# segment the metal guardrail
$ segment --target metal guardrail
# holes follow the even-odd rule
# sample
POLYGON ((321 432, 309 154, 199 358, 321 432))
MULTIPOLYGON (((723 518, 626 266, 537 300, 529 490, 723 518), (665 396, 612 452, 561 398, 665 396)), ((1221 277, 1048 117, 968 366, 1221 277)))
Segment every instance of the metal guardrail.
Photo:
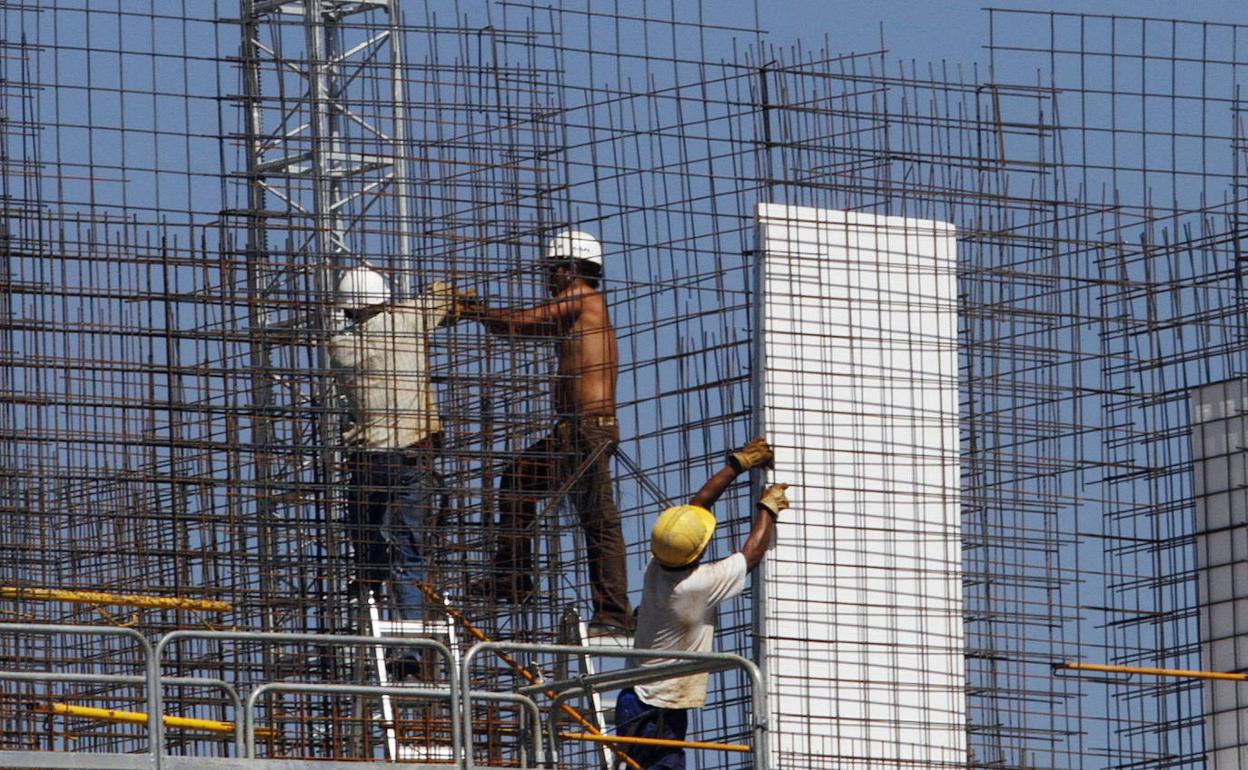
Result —
MULTIPOLYGON (((625 659, 638 658, 664 658, 679 661, 674 663, 632 668, 556 681, 536 683, 519 689, 519 694, 554 693, 548 717, 550 724, 547 731, 551 766, 557 766, 559 734, 556 724, 561 706, 568 700, 590 694, 595 690, 610 690, 695 673, 712 673, 734 669, 743 670, 750 679, 752 706, 753 767, 757 770, 768 770, 766 733, 767 725, 766 694, 760 670, 754 663, 736 654, 708 652, 683 652, 666 650, 594 647, 500 642, 479 642, 463 656, 461 689, 464 693, 463 714, 466 728, 471 729, 471 696, 468 687, 471 677, 471 664, 478 655, 489 651, 594 656, 625 659)), ((473 759, 469 750, 464 759, 464 770, 474 770, 473 759)))
POLYGON ((133 641, 142 653, 144 676, 75 674, 49 671, 29 672, 0 671, 0 680, 21 681, 71 681, 125 684, 147 684, 149 724, 148 745, 150 755, 154 758, 160 755, 159 734, 154 726, 161 723, 160 713, 151 709, 151 683, 159 680, 159 671, 151 644, 141 633, 129 628, 48 624, 6 623, 0 625, 0 633, 19 633, 37 636, 74 635, 124 637, 133 641))
MULTIPOLYGON (((453 752, 458 757, 462 751, 462 736, 456 716, 459 698, 457 670, 449 649, 435 640, 408 638, 379 639, 369 636, 207 631, 177 631, 164 635, 154 647, 140 632, 128 628, 47 624, 1 623, 0 633, 52 636, 88 635, 122 637, 132 640, 140 653, 144 674, 85 674, 51 671, 0 671, 0 681, 88 682, 106 684, 145 685, 145 701, 148 718, 148 752, 144 754, 115 754, 88 752, 0 751, 0 766, 19 768, 53 768, 173 770, 179 766, 204 767, 254 759, 254 723, 249 733, 245 723, 257 696, 253 691, 246 708, 236 689, 224 680, 198 677, 160 677, 163 654, 169 646, 185 639, 212 639, 257 642, 300 642, 325 646, 373 647, 378 646, 433 649, 446 660, 450 674, 447 689, 428 691, 451 702, 453 752), (177 757, 165 753, 162 686, 212 686, 225 692, 236 713, 234 739, 235 758, 177 757)), ((283 682, 258 688, 312 691, 320 687, 346 688, 337 691, 369 694, 368 686, 283 682)), ((398 686, 390 689, 406 695, 417 693, 414 688, 398 686)), ((318 767, 329 768, 341 762, 318 763, 318 767)), ((353 768, 367 767, 369 763, 351 762, 353 768)), ((273 767, 274 760, 263 760, 265 768, 273 767)))
MULTIPOLYGON (((453 699, 453 689, 410 687, 403 685, 380 686, 289 682, 273 682, 263 684, 254 689, 248 696, 244 712, 245 738, 245 758, 256 759, 255 752, 256 723, 255 710, 258 699, 269 692, 315 693, 324 694, 387 695, 397 699, 402 698, 453 699)), ((458 732, 453 727, 452 734, 453 755, 458 756, 460 751, 458 732)), ((452 711, 453 716, 452 723, 457 722, 452 711)))
POLYGON ((86 682, 145 686, 148 753, 113 754, 100 752, 0 751, 0 766, 18 768, 79 768, 83 770, 181 770, 185 768, 221 768, 225 770, 275 770, 389 767, 393 764, 353 760, 263 759, 255 757, 256 705, 262 696, 274 692, 372 695, 447 701, 450 707, 453 765, 441 763, 435 766, 479 770, 466 737, 472 733, 472 702, 489 701, 516 705, 527 716, 532 728, 526 731, 521 752, 522 767, 556 767, 561 738, 556 726, 557 715, 568 700, 599 690, 611 690, 680 675, 738 669, 745 672, 751 683, 752 707, 753 765, 756 770, 767 768, 766 695, 758 668, 751 661, 733 654, 495 642, 480 642, 469 649, 458 667, 448 646, 431 639, 335 635, 213 631, 174 631, 159 639, 154 646, 140 633, 130 628, 45 624, 1 623, 0 632, 44 636, 66 635, 123 637, 132 641, 140 655, 143 674, 89 674, 49 671, 0 671, 0 681, 86 682), (287 681, 260 684, 243 700, 231 683, 209 677, 160 677, 163 655, 170 646, 186 639, 284 643, 296 642, 324 646, 374 647, 379 646, 433 649, 445 659, 450 678, 446 688, 400 685, 383 686, 287 681), (235 712, 233 744, 236 757, 193 757, 166 754, 162 688, 168 686, 195 686, 216 688, 224 692, 235 712), (471 663, 479 656, 490 651, 613 658, 669 658, 677 662, 656 666, 640 667, 533 684, 512 692, 472 690, 471 663), (539 692, 551 698, 549 722, 544 742, 542 711, 534 697, 539 692))
MULTIPOLYGON (((463 738, 457 717, 460 697, 456 667, 453 655, 447 646, 435 640, 422 638, 261 632, 241 632, 181 630, 165 634, 153 648, 158 670, 164 651, 170 646, 185 639, 263 642, 300 642, 325 646, 422 648, 433 650, 445 660, 449 674, 448 698, 450 703, 452 731, 452 753, 457 758, 463 753, 463 738)), ((149 699, 157 714, 163 706, 159 687, 153 688, 149 699)), ((411 693, 414 688, 375 688, 379 694, 396 694, 392 690, 411 693)), ((331 687, 367 687, 363 685, 333 685, 318 683, 297 683, 310 686, 331 687)), ((247 746, 246 758, 254 758, 251 752, 254 747, 254 725, 247 746)), ((157 721, 157 744, 163 747, 163 723, 157 721)), ((246 716, 250 716, 255 696, 254 692, 249 696, 246 716)), ((283 685, 296 684, 283 681, 283 685)), ((260 689, 270 686, 262 684, 260 689)), ((279 689, 271 686, 270 691, 279 689)))

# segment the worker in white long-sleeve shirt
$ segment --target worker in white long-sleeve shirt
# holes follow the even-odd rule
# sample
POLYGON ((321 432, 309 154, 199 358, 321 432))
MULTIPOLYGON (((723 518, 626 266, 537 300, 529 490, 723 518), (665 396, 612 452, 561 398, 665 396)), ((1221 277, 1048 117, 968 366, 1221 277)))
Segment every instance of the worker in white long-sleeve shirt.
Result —
MULTIPOLYGON (((423 619, 424 596, 418 584, 426 580, 426 545, 443 507, 444 485, 434 466, 441 445, 442 427, 429 370, 426 336, 434 329, 457 319, 457 297, 450 284, 435 282, 420 297, 393 303, 389 284, 380 272, 367 265, 345 270, 338 283, 336 302, 349 324, 328 341, 331 368, 347 407, 349 422, 343 432, 349 470, 348 513, 353 530, 357 581, 370 589, 388 581, 391 611, 401 619, 423 619)), ((393 674, 397 679, 412 673, 406 658, 393 674)))
MULTIPOLYGON (((761 436, 730 456, 729 462, 696 493, 689 504, 667 509, 659 518, 652 533, 652 560, 647 566, 635 640, 635 648, 706 652, 713 650, 717 605, 743 592, 749 573, 761 562, 770 543, 778 514, 789 506, 785 484, 772 485, 759 500, 753 528, 739 552, 711 564, 700 561, 716 529, 716 519, 709 509, 740 474, 772 463, 772 450, 761 436)), ((694 674, 637 685, 620 692, 616 708, 617 729, 621 735, 682 740, 686 739, 689 708, 701 708, 706 702, 709 674, 694 674)), ((684 750, 676 747, 629 747, 629 754, 649 770, 684 770, 684 750)), ((675 661, 656 657, 642 662, 642 666, 654 666, 675 661)))

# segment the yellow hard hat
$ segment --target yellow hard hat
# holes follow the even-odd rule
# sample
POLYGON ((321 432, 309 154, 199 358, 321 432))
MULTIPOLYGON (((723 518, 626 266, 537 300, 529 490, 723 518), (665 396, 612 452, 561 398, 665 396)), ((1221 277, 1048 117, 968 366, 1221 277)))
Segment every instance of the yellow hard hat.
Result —
POLYGON ((693 505, 681 505, 668 508, 660 515, 653 529, 651 549, 654 556, 660 564, 669 567, 682 567, 694 562, 702 553, 711 539, 717 524, 715 517, 708 509, 693 505))

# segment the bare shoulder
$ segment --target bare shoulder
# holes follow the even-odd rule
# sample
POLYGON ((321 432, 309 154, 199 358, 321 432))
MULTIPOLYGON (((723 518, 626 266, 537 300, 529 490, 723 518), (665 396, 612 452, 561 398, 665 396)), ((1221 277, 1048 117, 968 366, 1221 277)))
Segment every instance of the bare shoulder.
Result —
POLYGON ((579 281, 568 286, 559 293, 555 298, 562 298, 582 300, 587 300, 593 298, 601 298, 601 293, 596 289, 579 281))
POLYGON ((564 304, 577 310, 590 310, 603 305, 604 301, 601 293, 591 287, 580 285, 574 285, 566 288, 554 296, 551 303, 564 304))
POLYGON ((582 311, 586 312, 606 314, 607 304, 604 294, 597 289, 585 284, 579 284, 570 287, 565 291, 569 298, 577 303, 582 311))

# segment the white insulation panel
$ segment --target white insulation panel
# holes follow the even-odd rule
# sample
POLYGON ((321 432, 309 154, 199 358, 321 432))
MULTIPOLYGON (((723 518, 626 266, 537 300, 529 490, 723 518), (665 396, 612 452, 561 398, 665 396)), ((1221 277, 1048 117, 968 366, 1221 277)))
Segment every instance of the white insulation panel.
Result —
POLYGON ((962 621, 955 228, 950 223, 766 204, 757 209, 761 258, 759 319, 761 421, 778 452, 772 480, 792 483, 793 510, 782 517, 776 544, 765 563, 756 606, 756 631, 768 688, 772 762, 784 768, 875 768, 960 766, 966 763, 964 661, 962 621))
MULTIPOLYGON (((1242 379, 1216 383, 1194 390, 1191 397, 1196 523, 1196 542, 1202 662, 1202 669, 1217 671, 1242 671, 1248 668, 1248 451, 1248 387, 1242 379)), ((1207 681, 1204 685, 1205 709, 1205 742, 1209 770, 1240 770, 1248 767, 1248 683, 1207 681)))

